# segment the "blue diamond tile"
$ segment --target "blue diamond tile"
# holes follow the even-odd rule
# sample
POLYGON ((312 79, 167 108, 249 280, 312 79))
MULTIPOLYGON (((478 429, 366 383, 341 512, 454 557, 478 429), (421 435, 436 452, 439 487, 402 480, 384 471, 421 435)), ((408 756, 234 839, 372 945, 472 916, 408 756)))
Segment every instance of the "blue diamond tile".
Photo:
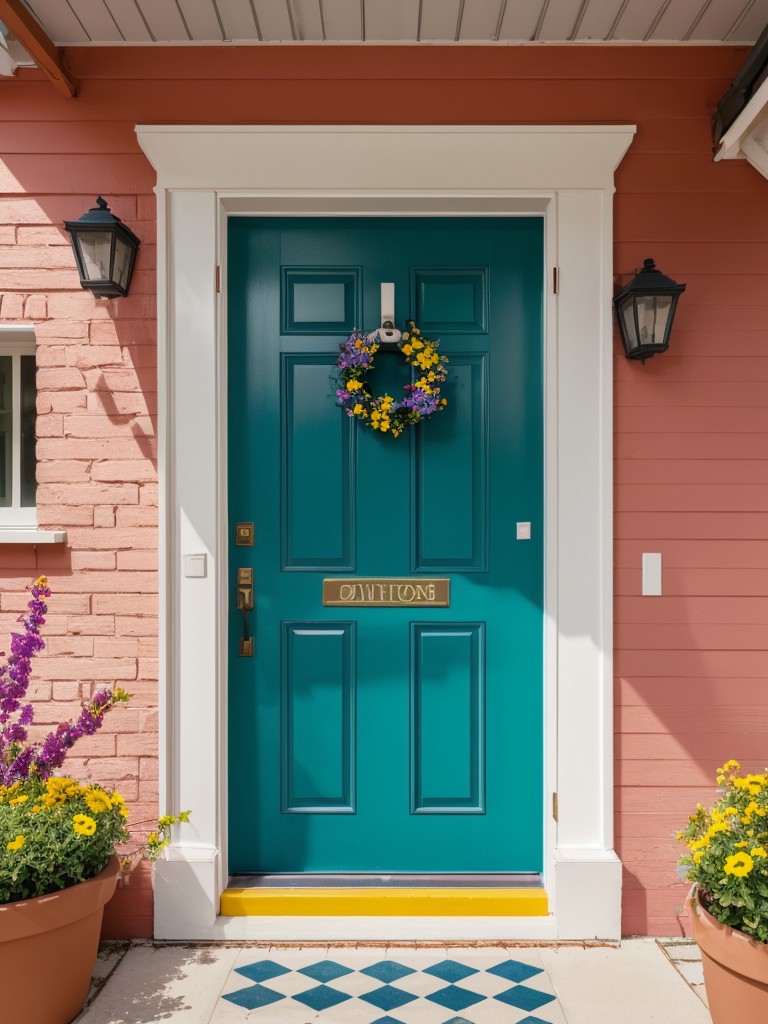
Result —
POLYGON ((316 1011, 320 1011, 352 998, 347 994, 325 985, 318 986, 293 996, 294 999, 310 1007, 316 1011))
POLYGON ((519 983, 528 979, 542 972, 542 968, 535 967, 515 960, 509 960, 494 967, 487 969, 487 973, 499 976, 511 982, 519 983))
POLYGON ((397 1019, 390 1016, 384 1016, 386 1017, 379 1018, 375 1021, 372 1022, 372 1024, 403 1024, 403 1022, 397 1019))
POLYGON ((452 983, 459 981, 479 971, 452 960, 447 960, 428 968, 424 969, 423 973, 433 975, 447 982, 452 983))
POLYGON ((259 984, 255 984, 246 989, 222 995, 224 999, 249 1010, 260 1008, 285 998, 284 995, 259 984))
POLYGON ((289 969, 270 960, 263 960, 241 967, 235 968, 236 973, 240 974, 252 981, 256 982, 260 982, 268 980, 284 974, 289 973, 289 969))
POLYGON ((451 985, 427 996, 428 1000, 435 1002, 452 1010, 457 1011, 463 1010, 470 1006, 487 998, 486 996, 462 988, 454 985, 451 985))
POLYGON ((409 993, 389 985, 386 985, 371 992, 360 995, 359 998, 368 1002, 382 1010, 388 1011, 399 1007, 418 998, 410 993, 409 993))
POLYGON ((520 1024, 551 1024, 551 1022, 547 1022, 540 1018, 531 1016, 528 1016, 518 1023, 520 1024))
POLYGON ((347 974, 352 973, 352 969, 343 966, 333 961, 326 960, 301 969, 297 972, 308 976, 314 980, 323 983, 334 980, 347 974))
POLYGON ((536 990, 523 985, 519 985, 495 996, 494 998, 512 1006, 528 1011, 537 1009, 555 999, 553 995, 536 990))
POLYGON ((384 960, 377 963, 369 967, 362 969, 360 973, 370 976, 384 983, 390 983, 415 972, 414 969, 405 966, 393 961, 384 960))
POLYGON ((472 1024, 474 1023, 465 1018, 457 1016, 444 1023, 447 1024, 472 1024))

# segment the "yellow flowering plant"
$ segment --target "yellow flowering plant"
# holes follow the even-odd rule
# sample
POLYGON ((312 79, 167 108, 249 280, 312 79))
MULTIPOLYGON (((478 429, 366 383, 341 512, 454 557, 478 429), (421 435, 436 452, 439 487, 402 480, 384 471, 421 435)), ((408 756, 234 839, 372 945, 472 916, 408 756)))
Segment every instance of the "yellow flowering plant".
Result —
POLYGON ((123 798, 117 791, 103 789, 95 784, 81 784, 69 777, 31 777, 8 786, 0 785, 0 904, 49 894, 93 877, 104 867, 115 850, 115 844, 128 839, 126 824, 127 812, 123 798))
POLYGON ((743 774, 737 761, 731 760, 716 771, 720 796, 708 811, 700 802, 686 825, 676 836, 687 844, 687 850, 678 863, 685 877, 697 886, 702 905, 717 920, 763 943, 768 943, 768 768, 761 774, 743 774))

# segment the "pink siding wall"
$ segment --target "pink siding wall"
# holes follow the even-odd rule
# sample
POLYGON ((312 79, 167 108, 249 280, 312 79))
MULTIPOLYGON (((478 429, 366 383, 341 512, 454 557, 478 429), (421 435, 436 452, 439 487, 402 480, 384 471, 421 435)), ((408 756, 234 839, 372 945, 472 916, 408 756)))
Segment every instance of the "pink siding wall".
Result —
MULTIPOLYGON (((67 55, 81 85, 78 99, 67 102, 35 71, 0 82, 3 157, 0 163, 0 322, 30 320, 38 325, 41 525, 68 528, 67 550, 4 548, 0 552, 0 625, 8 629, 21 606, 23 585, 41 570, 50 573, 55 591, 48 632, 51 642, 35 690, 52 722, 73 709, 78 698, 103 681, 119 681, 136 695, 79 754, 73 769, 120 784, 139 818, 154 814, 156 802, 156 565, 154 243, 153 173, 134 140, 135 123, 293 122, 384 123, 637 123, 639 132, 617 175, 615 264, 620 284, 650 255, 665 273, 687 283, 670 352, 643 367, 628 364, 616 349, 616 626, 617 846, 625 865, 625 933, 676 934, 684 889, 674 883, 675 844, 668 837, 711 785, 713 767, 732 756, 762 767, 768 714, 768 459, 768 357, 764 356, 768 257, 768 183, 745 163, 713 164, 709 124, 715 105, 744 59, 744 48, 438 48, 387 50, 387 81, 368 50, 275 47, 259 49, 73 50, 67 55), (131 298, 102 303, 81 292, 59 224, 83 212, 99 192, 143 239, 131 298), (665 597, 640 598, 641 552, 663 552, 665 597)), ((145 875, 119 896, 110 925, 114 934, 145 934, 152 900, 145 875)))

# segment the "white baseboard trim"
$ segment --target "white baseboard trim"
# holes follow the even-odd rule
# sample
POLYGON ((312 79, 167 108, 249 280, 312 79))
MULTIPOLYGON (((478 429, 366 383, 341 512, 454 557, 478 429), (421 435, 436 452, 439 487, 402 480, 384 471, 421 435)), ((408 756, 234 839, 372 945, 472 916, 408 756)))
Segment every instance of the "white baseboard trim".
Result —
POLYGON ((164 939, 187 939, 205 941, 273 941, 288 942, 317 941, 436 941, 440 942, 473 941, 551 941, 558 938, 554 919, 551 915, 543 918, 455 917, 225 917, 219 916, 210 927, 191 927, 186 923, 173 935, 174 927, 163 926, 163 933, 155 936, 164 939))
POLYGON ((615 941, 621 938, 621 912, 622 868, 621 863, 614 851, 562 849, 555 851, 555 869, 557 932, 558 938, 564 940, 602 940, 615 941))

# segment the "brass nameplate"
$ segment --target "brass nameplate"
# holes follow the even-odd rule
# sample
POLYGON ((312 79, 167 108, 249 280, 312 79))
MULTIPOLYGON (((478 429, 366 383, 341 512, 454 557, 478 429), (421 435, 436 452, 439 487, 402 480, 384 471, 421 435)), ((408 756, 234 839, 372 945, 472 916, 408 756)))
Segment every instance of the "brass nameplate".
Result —
POLYGON ((450 580, 446 578, 441 579, 421 578, 341 578, 323 580, 323 606, 336 606, 397 607, 401 606, 420 607, 450 607, 450 580))

